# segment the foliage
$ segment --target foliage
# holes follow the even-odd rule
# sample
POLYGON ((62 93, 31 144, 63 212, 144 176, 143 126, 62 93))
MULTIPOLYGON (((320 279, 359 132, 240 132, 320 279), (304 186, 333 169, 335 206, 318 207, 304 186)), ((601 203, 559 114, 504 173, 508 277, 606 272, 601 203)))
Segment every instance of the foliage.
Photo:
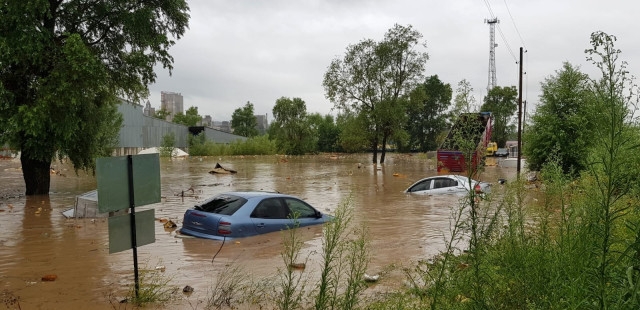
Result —
POLYGON ((146 304, 161 303, 167 302, 175 298, 174 294, 178 289, 177 287, 170 285, 171 277, 165 276, 159 269, 149 269, 148 262, 140 272, 139 279, 139 287, 136 294, 136 289, 134 284, 131 285, 127 301, 137 306, 141 306, 146 304))
POLYGON ((462 220, 454 221, 444 252, 431 260, 420 262, 416 268, 407 272, 413 284, 410 289, 389 299, 376 302, 370 309, 381 309, 397 305, 414 305, 413 309, 423 309, 427 302, 432 309, 640 309, 640 222, 639 197, 634 189, 640 159, 636 153, 640 137, 634 112, 638 103, 638 89, 626 70, 626 63, 618 61, 620 51, 614 48, 615 37, 596 31, 591 38, 592 48, 587 50, 588 58, 600 71, 599 79, 589 79, 589 106, 599 112, 592 135, 594 143, 586 152, 586 169, 575 180, 565 173, 560 154, 552 154, 545 163, 539 176, 545 184, 527 183, 523 178, 492 188, 492 196, 502 198, 495 201, 481 201, 473 207, 475 199, 464 199, 470 213, 463 217, 457 208, 453 218, 462 220), (468 250, 454 246, 457 240, 468 240, 468 250))
POLYGON ((454 103, 453 107, 450 112, 449 118, 448 120, 450 124, 454 124, 458 116, 463 113, 470 113, 474 112, 476 100, 473 94, 474 90, 468 80, 464 79, 457 83, 456 95, 454 99, 454 103))
POLYGON ((269 136, 276 141, 277 146, 279 150, 288 155, 301 155, 314 150, 314 137, 308 124, 307 119, 306 103, 302 99, 281 97, 276 103, 272 111, 274 119, 269 128, 269 136))
POLYGON ((278 308, 284 310, 301 308, 301 304, 303 300, 303 294, 307 280, 304 276, 304 269, 299 271, 293 267, 299 264, 303 264, 306 268, 307 258, 300 262, 300 252, 304 244, 300 237, 295 231, 299 226, 298 215, 294 214, 292 220, 294 224, 285 231, 283 231, 283 250, 281 254, 285 267, 279 269, 281 291, 276 301, 278 308))
POLYGON ((235 134, 246 137, 253 137, 259 134, 257 127, 257 122, 256 118, 254 114, 254 106, 251 102, 247 102, 244 107, 236 109, 233 113, 232 116, 231 126, 235 134))
POLYGON ((352 203, 352 196, 342 202, 337 209, 333 220, 325 224, 323 228, 322 263, 320 280, 314 293, 314 309, 355 309, 359 302, 359 296, 365 288, 364 275, 370 259, 369 246, 366 236, 366 230, 364 226, 352 228, 353 215, 351 207, 352 203), (347 236, 354 236, 354 240, 349 240, 347 236))
POLYGON ((194 106, 188 108, 184 114, 180 112, 173 116, 173 123, 180 124, 187 126, 196 126, 202 121, 202 117, 198 114, 198 108, 194 106))
MULTIPOLYGON (((611 291, 610 284, 612 278, 626 276, 626 269, 620 270, 619 261, 629 261, 631 268, 640 266, 640 260, 636 254, 640 253, 634 246, 629 247, 630 257, 620 256, 615 247, 624 243, 624 238, 616 237, 616 226, 629 212, 632 204, 626 199, 637 176, 640 159, 637 150, 639 138, 637 130, 638 125, 634 115, 640 101, 638 97, 638 87, 634 83, 634 78, 629 75, 626 62, 617 60, 621 52, 613 46, 617 38, 602 32, 596 32, 591 35, 591 49, 586 50, 588 58, 601 72, 601 78, 591 80, 591 88, 594 98, 595 109, 599 112, 593 136, 595 145, 589 157, 589 175, 594 178, 595 184, 589 204, 594 207, 590 213, 593 217, 594 242, 598 245, 590 254, 598 262, 598 266, 592 271, 595 276, 591 281, 589 296, 598 301, 599 308, 604 309, 619 301, 616 293, 611 291)), ((639 299, 629 300, 638 306, 639 299)), ((640 235, 636 235, 634 239, 638 239, 640 235)), ((636 220, 634 224, 640 223, 636 220)))
POLYGON ((48 194, 50 182, 49 167, 55 156, 68 157, 77 169, 93 169, 96 157, 109 155, 122 123, 116 108, 121 101, 118 97, 137 102, 148 95, 147 85, 155 81, 155 64, 171 69, 173 60, 167 50, 175 43, 170 37, 181 37, 187 27, 189 15, 186 0, 176 0, 167 2, 91 1, 4 1, 0 13, 0 115, 0 144, 8 143, 13 148, 20 150, 27 195, 48 194))
POLYGON ((451 103, 452 91, 451 86, 442 82, 436 74, 427 78, 426 81, 418 85, 410 94, 410 98, 407 110, 408 117, 407 130, 409 134, 409 147, 412 149, 417 149, 421 152, 431 151, 437 149, 437 136, 447 128, 446 117, 445 111, 448 109, 451 103))
POLYGON ((246 287, 247 285, 246 272, 234 264, 227 264, 217 275, 216 280, 209 290, 210 294, 207 299, 206 309, 227 309, 224 307, 231 307, 236 302, 246 302, 243 298, 247 294, 246 287))
POLYGON ((509 126, 514 113, 517 109, 517 91, 515 86, 505 87, 496 86, 490 90, 484 100, 481 110, 483 112, 492 112, 493 118, 494 120, 492 134, 492 140, 497 142, 499 147, 504 147, 509 136, 515 131, 513 126, 509 126))
POLYGON ((353 115, 352 119, 358 119, 358 127, 367 129, 360 133, 367 137, 367 142, 373 153, 372 162, 377 163, 377 153, 378 147, 382 147, 381 163, 384 162, 384 156, 386 149, 386 142, 395 134, 403 130, 404 122, 397 122, 398 111, 404 111, 402 97, 407 95, 422 78, 425 64, 428 58, 427 54, 416 49, 420 42, 422 35, 410 26, 403 26, 395 24, 385 35, 383 40, 379 42, 369 39, 363 40, 357 44, 348 46, 345 54, 342 59, 337 58, 333 60, 324 76, 323 84, 326 96, 334 105, 337 109, 353 115))
POLYGON ((527 156, 527 163, 530 169, 537 171, 553 158, 558 159, 564 173, 571 173, 575 175, 586 168, 586 154, 591 144, 594 124, 592 120, 593 110, 590 106, 590 94, 587 75, 581 72, 570 64, 565 62, 561 70, 557 71, 555 75, 547 78, 542 85, 542 94, 540 98, 540 104, 532 118, 531 124, 525 132, 523 141, 526 141, 523 151, 527 156))
POLYGON ((343 113, 337 116, 336 125, 341 129, 338 142, 341 149, 350 153, 361 152, 367 150, 368 142, 370 140, 369 135, 375 134, 367 128, 365 117, 362 115, 356 115, 352 113, 343 113))
POLYGON ((275 141, 269 139, 268 135, 257 136, 246 140, 236 140, 229 144, 214 143, 213 141, 206 140, 203 132, 195 136, 190 135, 188 138, 189 150, 190 156, 211 156, 234 155, 272 155, 277 153, 275 141))
POLYGON ((161 109, 157 111, 156 111, 154 115, 152 116, 154 117, 162 120, 166 120, 167 118, 171 113, 165 109, 161 109))
POLYGON ((170 157, 172 156, 175 149, 175 139, 176 141, 175 135, 172 131, 163 136, 161 143, 161 146, 159 150, 160 151, 159 153, 161 157, 170 157))
MULTIPOLYGON (((317 142, 317 151, 322 152, 339 152, 342 150, 339 145, 339 137, 341 131, 334 120, 333 116, 328 114, 322 117, 317 113, 315 128, 317 132, 318 141, 317 142)), ((313 116, 314 114, 310 115, 313 116)))

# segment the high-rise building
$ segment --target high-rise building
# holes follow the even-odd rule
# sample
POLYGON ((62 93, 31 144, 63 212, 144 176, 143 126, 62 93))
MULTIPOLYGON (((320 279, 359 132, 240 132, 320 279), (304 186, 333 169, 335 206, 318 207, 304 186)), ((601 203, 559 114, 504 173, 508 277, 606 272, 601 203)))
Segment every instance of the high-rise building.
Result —
POLYGON ((265 134, 268 128, 268 125, 267 114, 263 115, 254 115, 256 119, 256 124, 257 122, 256 128, 260 134, 265 134))
POLYGON ((230 123, 229 121, 222 121, 221 125, 220 126, 220 130, 222 131, 231 133, 232 132, 231 128, 230 123))
POLYGON ((161 109, 169 112, 167 119, 168 121, 172 121, 173 117, 178 113, 184 113, 183 104, 183 96, 179 93, 161 91, 161 109))
POLYGON ((145 107, 143 110, 143 114, 147 116, 154 116, 155 114, 155 108, 153 108, 148 100, 147 101, 145 107))
POLYGON ((211 127, 212 127, 213 124, 212 123, 213 121, 211 116, 209 115, 205 115, 202 119, 201 124, 202 122, 202 126, 211 127))

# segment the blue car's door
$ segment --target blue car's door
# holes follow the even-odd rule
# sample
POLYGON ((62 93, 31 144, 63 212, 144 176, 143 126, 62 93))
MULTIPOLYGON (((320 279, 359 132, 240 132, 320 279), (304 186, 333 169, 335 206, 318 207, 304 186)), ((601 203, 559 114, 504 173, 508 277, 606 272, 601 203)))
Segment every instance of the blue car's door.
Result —
POLYGON ((290 218, 293 219, 293 225, 297 224, 300 227, 323 223, 324 221, 321 214, 315 209, 308 204, 301 200, 293 198, 284 198, 285 203, 290 211, 290 218))
POLYGON ((292 222, 288 217, 288 212, 286 208, 283 204, 282 199, 278 198, 268 198, 261 201, 255 208, 251 214, 251 219, 258 234, 267 233, 287 229, 288 224, 290 227, 292 222))

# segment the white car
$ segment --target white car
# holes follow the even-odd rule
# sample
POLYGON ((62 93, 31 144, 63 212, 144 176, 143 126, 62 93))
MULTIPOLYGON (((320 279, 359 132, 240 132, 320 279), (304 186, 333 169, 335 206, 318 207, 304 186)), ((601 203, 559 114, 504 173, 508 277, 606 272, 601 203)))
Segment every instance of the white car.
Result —
POLYGON ((409 187, 404 193, 419 194, 425 194, 429 195, 438 194, 465 194, 471 189, 475 190, 477 193, 482 194, 489 193, 492 185, 489 183, 477 181, 464 176, 456 175, 441 175, 439 176, 427 177, 416 182, 409 187), (469 183, 469 182, 471 182, 471 187, 469 183))

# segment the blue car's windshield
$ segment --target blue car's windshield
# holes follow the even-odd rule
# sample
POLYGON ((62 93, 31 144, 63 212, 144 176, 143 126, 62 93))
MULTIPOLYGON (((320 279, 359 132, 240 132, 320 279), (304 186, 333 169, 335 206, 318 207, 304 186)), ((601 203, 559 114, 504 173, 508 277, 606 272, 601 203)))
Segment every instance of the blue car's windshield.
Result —
POLYGON ((196 205, 194 209, 198 210, 213 213, 225 215, 231 215, 237 211, 241 206, 245 204, 247 200, 241 197, 234 196, 228 195, 220 195, 200 205, 196 205))

